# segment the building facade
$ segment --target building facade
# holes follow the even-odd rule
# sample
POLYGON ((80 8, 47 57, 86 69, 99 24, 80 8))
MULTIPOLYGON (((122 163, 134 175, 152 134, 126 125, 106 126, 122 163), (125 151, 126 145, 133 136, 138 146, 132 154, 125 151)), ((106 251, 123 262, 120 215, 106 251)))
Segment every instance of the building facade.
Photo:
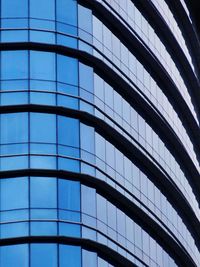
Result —
POLYGON ((1 172, 0 185, 0 266, 5 267, 142 267, 196 267, 200 266, 199 153, 200 149, 199 112, 200 108, 199 67, 196 55, 199 51, 199 42, 185 1, 155 0, 145 1, 123 0, 1 0, 0 65, 0 168, 1 172))

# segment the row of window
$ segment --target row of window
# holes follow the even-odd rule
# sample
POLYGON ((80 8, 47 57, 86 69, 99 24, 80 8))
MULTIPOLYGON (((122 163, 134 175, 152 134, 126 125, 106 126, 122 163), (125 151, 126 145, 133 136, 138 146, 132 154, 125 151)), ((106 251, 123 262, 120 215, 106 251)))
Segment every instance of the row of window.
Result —
POLYGON ((194 69, 189 51, 189 50, 186 43, 182 33, 175 18, 165 0, 151 0, 155 7, 160 13, 162 16, 162 17, 166 22, 174 36, 177 40, 181 47, 187 57, 188 60, 193 68, 194 69))
MULTIPOLYGON (((9 114, 1 114, 0 119, 1 137, 0 135, 1 148, 1 169, 4 170, 26 168, 48 168, 52 169, 60 168, 75 171, 79 171, 79 163, 76 159, 81 159, 91 164, 95 164, 100 170, 117 179, 124 186, 126 180, 126 186, 131 190, 133 194, 137 196, 140 190, 140 186, 135 177, 135 172, 131 173, 131 162, 118 150, 111 144, 107 142, 104 138, 94 132, 94 128, 81 123, 76 119, 61 116, 57 116, 53 114, 37 113, 11 113, 9 114), (11 155, 21 155, 21 156, 13 162, 11 155), (29 157, 22 156, 29 153, 33 154, 29 157), (61 156, 57 161, 55 155, 57 154, 61 156), (132 185, 137 188, 132 190, 132 185), (27 164, 30 159, 30 165, 27 164), (71 157, 72 159, 66 158, 71 157)), ((196 207, 198 213, 198 205, 196 204, 193 192, 189 190, 189 185, 182 184, 182 191, 191 204, 192 208, 196 207)), ((167 211, 160 206, 158 213, 162 219, 160 210, 167 211)), ((151 202, 158 204, 153 198, 151 202)), ((185 239, 187 239, 187 231, 183 231, 186 235, 185 239)), ((145 187, 141 189, 144 195, 145 187)), ((177 225, 176 219, 173 225, 177 225)), ((171 218, 167 214, 166 218, 171 218)))
POLYGON ((45 0, 38 1, 34 0, 22 0, 18 1, 6 0, 1 0, 1 28, 25 28, 29 27, 34 28, 39 28, 51 30, 55 30, 55 26, 58 31, 63 31, 67 33, 73 34, 77 35, 77 27, 76 29, 77 21, 77 2, 74 0, 68 0, 67 2, 63 0, 49 0, 48 2, 45 0), (55 24, 56 20, 58 22, 55 24), (37 7, 40 6, 40 9, 37 7), (30 20, 27 19, 30 17, 30 20))
POLYGON ((22 267, 42 267, 46 266, 51 267, 115 267, 110 264, 97 255, 97 253, 86 250, 78 246, 66 245, 59 245, 51 243, 35 243, 33 244, 24 244, 5 246, 0 246, 0 266, 9 267, 16 267, 16 265, 22 267))
MULTIPOLYGON (((155 157, 162 156, 161 163, 164 163, 164 167, 171 169, 170 167, 175 160, 170 160, 169 153, 160 139, 160 145, 152 144, 153 140, 159 139, 153 137, 153 133, 157 136, 146 123, 146 131, 145 128, 145 123, 142 117, 140 117, 139 121, 134 119, 137 114, 126 101, 98 76, 94 74, 92 68, 80 63, 75 59, 52 53, 35 51, 6 51, 1 54, 2 68, 1 74, 2 80, 1 87, 3 91, 11 90, 16 91, 22 89, 26 90, 29 86, 32 90, 39 91, 30 95, 30 99, 31 103, 43 103, 44 98, 46 103, 55 104, 55 95, 47 95, 46 91, 58 91, 61 93, 58 98, 57 103, 59 105, 67 105, 64 103, 68 103, 68 107, 78 108, 78 100, 69 96, 65 96, 62 94, 69 94, 73 96, 79 95, 88 101, 93 103, 93 91, 96 96, 95 101, 96 105, 104 109, 102 105, 106 105, 104 110, 108 114, 129 131, 130 126, 133 132, 133 136, 140 135, 140 138, 136 137, 143 146, 145 146, 144 142, 147 138, 147 148, 152 155, 152 147, 154 147, 155 152, 153 156, 155 157), (31 81, 28 80, 28 74, 30 73, 31 81), (78 91, 78 75, 79 77, 79 85, 80 87, 78 91), (39 63, 42 58, 43 64, 39 63), (145 135, 145 131, 150 134, 145 135), (54 83, 57 78, 58 82, 54 83), (165 166, 165 162, 167 162, 167 166, 165 166), (39 92, 41 89, 43 93, 39 92), (161 154, 161 147, 163 151, 161 154), (68 70, 74 70, 72 72, 68 70)), ((10 93, 3 92, 2 95, 3 101, 15 101, 14 104, 19 98, 21 102, 26 98, 28 102, 28 95, 14 93, 13 98, 10 93)), ((187 146, 190 150, 190 154, 195 163, 197 162, 194 152, 192 144, 185 131, 185 135, 187 146)), ((179 170, 179 167, 173 167, 172 172, 173 173, 175 169, 179 170)), ((180 174, 174 176, 180 177, 180 174)))
MULTIPOLYGON (((150 79, 151 75, 144 67, 126 47, 112 32, 109 28, 108 28, 99 20, 93 15, 93 40, 94 46, 106 56, 110 60, 117 66, 113 66, 113 68, 117 67, 118 70, 122 70, 123 74, 127 75, 132 81, 136 83, 138 87, 142 90, 144 89, 148 91, 148 87, 150 83, 150 79), (146 87, 145 81, 148 86, 146 87)), ((177 88, 187 104, 197 122, 198 122, 197 115, 190 96, 188 90, 179 74, 176 78, 175 83, 177 82, 177 88)), ((97 56, 99 54, 94 51, 94 55, 97 56)), ((176 71, 175 69, 174 73, 175 75, 176 71)))
MULTIPOLYGON (((69 118, 62 116, 57 116, 52 114, 38 113, 9 113, 9 114, 0 114, 0 125, 1 131, 0 142, 1 156, 7 156, 5 159, 9 160, 8 156, 17 154, 21 155, 29 153, 33 154, 54 155, 56 154, 64 156, 79 158, 80 154, 79 148, 81 148, 81 158, 87 162, 94 163, 94 142, 90 142, 95 139, 93 128, 82 124, 79 127, 79 122, 77 119, 69 118), (84 150, 87 151, 84 156, 84 150), (91 138, 88 140, 88 135, 91 138), (81 139, 79 141, 80 135, 81 139)), ((180 168, 179 172, 174 176, 179 178, 177 185, 178 185, 186 197, 190 199, 191 205, 195 207, 198 213, 198 205, 194 205, 196 201, 193 193, 180 168)), ((109 163, 109 159, 115 159, 112 157, 105 160, 105 153, 99 155, 96 154, 101 160, 109 165, 115 170, 115 165, 109 163)), ((101 143, 101 151, 105 145, 101 143)), ((141 126, 137 128, 138 132, 140 128, 145 131, 141 126)), ((134 123, 135 127, 139 121, 139 120, 134 123)), ((152 143, 151 148, 156 146, 152 143)), ((7 161, 7 167, 9 170, 9 165, 7 161)), ((141 136, 144 136, 141 131, 141 136)), ((1 165, 3 168, 3 161, 1 165)), ((100 143, 101 139, 97 142, 100 143)), ((138 141, 142 142, 142 139, 138 141)), ((157 151, 161 153, 161 150, 157 151)), ((35 167, 37 164, 36 160, 35 167)))
POLYGON ((162 42, 154 30, 147 21, 142 15, 141 13, 134 5, 130 0, 127 4, 128 5, 129 5, 127 12, 129 12, 127 14, 123 8, 124 7, 121 7, 124 12, 123 11, 125 22, 128 18, 128 23, 131 31, 135 29, 136 32, 142 39, 151 50, 157 57, 177 85, 177 87, 182 89, 180 91, 184 90, 183 89, 187 91, 186 85, 185 84, 175 63, 162 42), (127 18, 128 14, 132 16, 127 18))
MULTIPOLYGON (((165 259, 169 257, 161 247, 137 224, 130 218, 99 194, 93 189, 82 185, 81 188, 79 182, 45 177, 20 177, 18 178, 1 179, 1 197, 0 201, 1 211, 1 221, 6 221, 0 226, 1 238, 7 238, 31 235, 60 235, 77 237, 81 236, 79 225, 70 223, 71 222, 81 221, 84 224, 98 230, 102 234, 106 236, 115 243, 127 249, 148 264, 153 261, 155 266, 164 266, 165 259), (57 220, 57 216, 60 221, 59 225, 53 221, 57 220), (82 214, 80 214, 80 196, 81 198, 81 208, 82 214), (28 222, 26 222, 30 217, 30 231, 28 222)), ((84 229, 82 236, 84 238, 94 239, 94 231, 84 229)))

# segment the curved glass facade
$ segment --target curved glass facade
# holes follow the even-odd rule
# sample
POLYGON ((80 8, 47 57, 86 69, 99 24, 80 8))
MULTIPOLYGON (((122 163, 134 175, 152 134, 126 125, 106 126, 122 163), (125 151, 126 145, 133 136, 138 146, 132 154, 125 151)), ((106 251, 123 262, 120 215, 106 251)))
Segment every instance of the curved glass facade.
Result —
MULTIPOLYGON (((175 35, 177 49, 181 49, 192 75, 198 81, 187 41, 172 12, 165 1, 152 1, 152 22, 144 11, 134 1, 106 0, 85 1, 67 0, 21 0, 17 1, 1 0, 0 89, 0 266, 8 267, 39 267, 45 266, 56 267, 115 267, 119 266, 152 267, 200 267, 199 232, 200 217, 198 180, 199 176, 199 142, 193 133, 193 129, 199 129, 199 118, 196 103, 192 93, 193 87, 188 85, 188 75, 182 75, 181 65, 156 28, 155 7, 157 14, 165 19, 167 30, 175 35), (192 119, 191 124, 185 114, 189 114, 192 119)), ((181 6, 188 17, 189 15, 185 2, 181 0, 181 6)))

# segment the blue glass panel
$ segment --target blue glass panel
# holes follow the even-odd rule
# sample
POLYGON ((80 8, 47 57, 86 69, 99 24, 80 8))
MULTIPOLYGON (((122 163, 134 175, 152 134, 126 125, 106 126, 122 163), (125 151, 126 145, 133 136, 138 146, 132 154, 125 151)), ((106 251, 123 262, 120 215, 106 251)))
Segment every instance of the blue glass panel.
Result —
MULTIPOLYGON (((30 76, 32 79, 51 80, 55 80, 55 54, 53 53, 45 52, 31 51, 30 54, 30 76)), ((40 88, 41 90, 43 89, 41 88, 40 88)))
POLYGON ((50 105, 56 105, 56 96, 55 94, 45 93, 40 93, 34 92, 36 93, 30 93, 30 103, 33 104, 50 105))
POLYGON ((1 88, 2 92, 4 90, 8 91, 19 90, 27 90, 28 88, 28 80, 8 80, 6 81, 2 81, 1 84, 1 88))
POLYGON ((56 145, 54 144, 48 144, 38 143, 40 144, 31 143, 30 146, 30 153, 35 154, 44 154, 49 155, 56 154, 56 145))
POLYGON ((0 164, 2 172, 4 170, 11 170, 20 169, 24 169, 28 168, 28 157, 26 156, 15 156, 10 157, 2 157, 0 160, 1 164, 0 164))
POLYGON ((57 6, 56 7, 56 11, 57 21, 59 21, 63 22, 67 24, 77 25, 77 1, 71 0, 65 1, 67 0, 58 0, 60 1, 56 1, 57 6))
POLYGON ((78 96, 78 87, 76 86, 74 86, 62 83, 57 83, 57 91, 62 93, 71 95, 78 96))
POLYGON ((21 223, 14 223, 6 224, 2 224, 0 228, 1 234, 1 238, 11 238, 24 236, 28 236, 29 233, 28 228, 29 225, 28 222, 22 222, 24 223, 19 222, 21 223))
POLYGON ((61 106, 74 109, 78 109, 78 99, 77 99, 73 97, 69 97, 64 95, 58 95, 57 102, 58 100, 57 105, 60 106, 61 106))
POLYGON ((25 177, 21 178, 16 178, 2 179, 0 183, 1 187, 0 188, 1 192, 0 197, 0 204, 1 210, 5 210, 21 208, 28 208, 28 179, 25 177))
POLYGON ((28 41, 28 31, 24 30, 13 31, 13 30, 5 30, 1 32, 1 41, 4 42, 23 42, 28 41))
POLYGON ((28 267, 29 258, 28 255, 28 245, 24 244, 23 245, 19 245, 5 246, 0 247, 0 266, 5 267, 16 267, 16 262, 19 267, 28 267))
POLYGON ((9 114, 2 114, 1 117, 1 134, 0 141, 1 139, 1 144, 12 143, 28 142, 28 114, 26 113, 19 113, 11 114, 13 113, 9 114))
POLYGON ((44 91, 56 91, 56 82, 54 81, 34 80, 30 80, 30 88, 31 90, 44 91))
POLYGON ((30 187, 31 207, 36 208, 56 208, 57 206, 57 182, 56 178, 40 177, 31 177, 30 182, 30 187))
POLYGON ((38 18, 54 20, 55 18, 55 1, 53 0, 47 0, 49 1, 43 0, 30 0, 30 17, 33 18, 38 18))
POLYGON ((81 248, 77 246, 60 245, 59 247, 60 257, 59 256, 60 263, 60 267, 81 267, 81 248))
POLYGON ((1 93, 1 105, 11 105, 24 104, 28 104, 28 94, 26 93, 22 93, 18 92, 20 93, 1 93))
POLYGON ((59 219, 69 221, 80 222, 80 214, 81 216, 80 212, 77 212, 65 210, 59 210, 59 219))
POLYGON ((37 42, 48 43, 55 44, 55 33, 40 31, 30 31, 30 41, 37 42))
POLYGON ((7 18, 12 18, 27 17, 28 15, 28 1, 26 0, 15 1, 11 0, 1 0, 1 16, 7 18))
POLYGON ((31 113, 30 116, 30 138, 31 142, 54 143, 56 143, 56 116, 51 114, 33 113, 31 113))
POLYGON ((31 156, 30 159, 30 167, 32 168, 49 169, 56 169, 56 158, 51 156, 31 156))
POLYGON ((73 48, 77 48, 77 39, 76 39, 72 37, 66 36, 61 34, 57 34, 57 43, 58 45, 62 45, 67 46, 73 48))
POLYGON ((1 217, 1 222, 15 221, 22 220, 28 220, 29 218, 29 210, 27 209, 14 209, 16 210, 2 211, 0 215, 1 217))
POLYGON ((76 59, 67 57, 66 56, 58 55, 57 58, 57 78, 59 82, 67 83, 70 84, 74 85, 78 85, 78 62, 76 59))
POLYGON ((59 223, 59 235, 63 236, 74 237, 80 237, 81 232, 80 229, 80 225, 67 223, 59 223))
POLYGON ((33 209, 33 207, 30 211, 31 217, 31 219, 39 219, 37 220, 43 219, 47 219, 45 220, 52 219, 50 220, 55 219, 53 220, 57 219, 57 209, 33 209))
POLYGON ((58 186, 59 208, 64 209, 79 211, 80 211, 80 182, 66 180, 60 179, 58 181, 58 186))
MULTIPOLYGON (((47 30, 50 31, 55 31, 55 21, 44 19, 30 19, 29 22, 30 24, 30 28, 35 29, 41 29, 43 31, 47 30)), ((49 32, 49 33, 51 36, 51 32, 49 32)), ((47 34, 48 35, 48 31, 47 34)))
POLYGON ((1 79, 26 79, 28 76, 28 51, 5 51, 1 52, 1 79))
POLYGON ((56 267, 58 266, 57 259, 57 245, 55 244, 31 244, 31 267, 42 267, 46 266, 51 267, 56 267))
POLYGON ((80 162, 78 160, 74 160, 66 158, 61 158, 61 156, 58 160, 58 169, 69 171, 76 172, 80 172, 80 162))
POLYGON ((64 34, 68 33, 66 34, 77 36, 77 27, 72 25, 66 24, 62 22, 57 22, 56 25, 57 31, 61 33, 66 33, 64 34))
POLYGON ((1 22, 1 27, 5 29, 13 29, 11 28, 18 29, 27 28, 28 26, 28 19, 22 19, 16 18, 12 19, 11 18, 7 19, 2 19, 1 22))
POLYGON ((53 222, 32 222, 31 225, 31 235, 38 236, 40 235, 45 236, 50 236, 57 235, 57 223, 53 222))
POLYGON ((71 146, 75 147, 79 147, 79 122, 77 119, 62 117, 64 116, 58 116, 58 142, 59 144, 71 146))

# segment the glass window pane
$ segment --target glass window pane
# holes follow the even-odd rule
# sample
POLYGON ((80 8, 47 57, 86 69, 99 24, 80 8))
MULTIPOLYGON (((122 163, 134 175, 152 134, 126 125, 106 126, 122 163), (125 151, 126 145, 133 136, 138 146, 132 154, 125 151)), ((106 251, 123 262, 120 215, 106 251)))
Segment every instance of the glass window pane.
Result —
POLYGON ((16 178, 2 179, 0 185, 1 185, 0 192, 1 192, 0 197, 0 204, 1 210, 6 210, 24 208, 28 208, 28 181, 27 177, 22 177, 24 178, 16 178))
POLYGON ((56 208, 57 206, 57 180, 56 178, 40 177, 31 177, 31 181, 30 186, 31 186, 30 190, 31 198, 31 207, 34 208, 56 208))
POLYGON ((1 79, 7 80, 10 79, 27 79, 28 77, 28 51, 5 51, 1 52, 1 79))
POLYGON ((55 19, 55 1, 53 0, 47 0, 49 1, 43 0, 30 0, 30 17, 33 18, 39 18, 53 20, 55 19))
POLYGON ((31 247, 31 267, 42 267, 46 266, 51 267, 57 267, 57 245, 55 244, 32 244, 31 247))
POLYGON ((60 55, 58 55, 57 58, 57 78, 59 82, 75 85, 78 85, 78 61, 75 59, 60 55))
POLYGON ((52 143, 56 143, 56 116, 52 114, 32 113, 30 115, 30 136, 31 142, 35 142, 52 143))
POLYGON ((74 147, 78 147, 79 145, 79 122, 77 119, 67 118, 62 116, 58 116, 58 143, 64 145, 72 146, 74 147))
POLYGON ((67 24, 73 25, 77 25, 77 1, 71 0, 58 0, 60 1, 56 1, 57 6, 56 7, 57 17, 57 21, 63 22, 67 24))
POLYGON ((27 17, 28 15, 28 0, 12 1, 14 0, 1 0, 1 10, 2 18, 12 18, 12 17, 16 18, 23 17, 27 17))
POLYGON ((14 143, 28 142, 28 114, 26 113, 17 113, 13 114, 11 113, 9 114, 2 114, 1 117, 1 136, 0 141, 1 139, 1 144, 14 143))
POLYGON ((59 178, 58 184, 58 188, 59 206, 60 209, 64 209, 80 211, 80 183, 75 181, 71 181, 60 179, 59 178))
POLYGON ((28 245, 24 244, 22 245, 16 245, 6 246, 0 247, 0 266, 5 267, 16 267, 16 262, 17 264, 17 266, 24 267, 28 267, 28 245))
POLYGON ((60 267, 81 267, 81 249, 80 247, 64 245, 60 245, 59 247, 60 255, 60 267))
MULTIPOLYGON (((52 80, 55 80, 55 54, 53 53, 45 52, 31 51, 30 54, 30 77, 33 79, 52 80)), ((41 90, 43 89, 41 88, 40 88, 41 90)))

